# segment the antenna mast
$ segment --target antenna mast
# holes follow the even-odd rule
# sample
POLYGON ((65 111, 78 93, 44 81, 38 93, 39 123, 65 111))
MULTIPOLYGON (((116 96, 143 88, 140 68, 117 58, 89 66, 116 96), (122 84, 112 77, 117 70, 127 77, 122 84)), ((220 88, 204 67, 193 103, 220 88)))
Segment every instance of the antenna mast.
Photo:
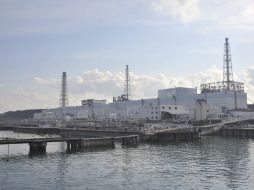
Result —
POLYGON ((224 51, 224 58, 223 75, 223 82, 226 83, 226 88, 228 91, 233 89, 229 88, 231 87, 230 83, 234 81, 233 78, 232 61, 231 59, 230 46, 228 42, 228 38, 225 38, 224 51))
POLYGON ((129 69, 128 65, 126 65, 125 76, 124 91, 124 95, 127 101, 128 100, 129 100, 131 95, 130 80, 129 69))

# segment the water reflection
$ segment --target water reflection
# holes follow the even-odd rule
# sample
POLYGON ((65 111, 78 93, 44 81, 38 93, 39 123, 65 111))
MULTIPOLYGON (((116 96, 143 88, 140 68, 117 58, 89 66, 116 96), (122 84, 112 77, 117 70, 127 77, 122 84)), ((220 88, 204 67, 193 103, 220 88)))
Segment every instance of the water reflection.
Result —
MULTIPOLYGON (((4 189, 18 189, 14 187, 20 187, 20 189, 101 189, 105 190, 110 189, 253 189, 254 163, 254 141, 246 139, 227 138, 221 137, 205 137, 200 141, 185 143, 147 144, 141 144, 137 147, 122 147, 120 143, 113 147, 107 147, 96 149, 86 149, 66 154, 66 143, 49 143, 47 147, 47 153, 43 155, 28 155, 29 145, 10 145, 11 155, 8 162, 6 156, 7 152, 6 145, 0 146, 0 187, 4 189), (30 176, 28 181, 26 176, 30 176)), ((0 137, 17 134, 8 134, 1 134, 0 137)), ((20 134, 21 138, 25 137, 20 134)))

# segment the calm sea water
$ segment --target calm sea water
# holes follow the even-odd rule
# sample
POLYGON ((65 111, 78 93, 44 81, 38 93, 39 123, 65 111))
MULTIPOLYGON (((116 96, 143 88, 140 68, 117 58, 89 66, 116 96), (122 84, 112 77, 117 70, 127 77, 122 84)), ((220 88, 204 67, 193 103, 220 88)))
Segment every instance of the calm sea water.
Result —
MULTIPOLYGON (((103 149, 73 153, 69 154, 65 153, 65 143, 49 143, 47 147, 47 153, 43 155, 29 155, 29 149, 28 145, 10 145, 10 156, 7 155, 8 145, 0 145, 0 189, 4 189, 8 190, 15 189, 67 189, 101 189, 105 190, 122 189, 214 189, 254 189, 254 140, 244 139, 213 137, 203 137, 201 141, 190 143, 150 144, 141 144, 136 148, 122 148, 120 144, 112 149, 103 149)), ((0 131, 0 138, 7 137, 31 138, 39 136, 0 131)))

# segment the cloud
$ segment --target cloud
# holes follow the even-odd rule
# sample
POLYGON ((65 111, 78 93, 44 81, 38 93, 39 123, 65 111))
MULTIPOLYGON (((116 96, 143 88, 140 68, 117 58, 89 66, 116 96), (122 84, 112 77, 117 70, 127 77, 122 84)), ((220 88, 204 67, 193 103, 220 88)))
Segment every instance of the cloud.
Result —
POLYGON ((170 17, 174 20, 180 21, 184 23, 189 23, 199 18, 200 14, 200 10, 198 2, 198 0, 157 0, 153 2, 152 5, 155 11, 165 16, 169 16, 170 17))
POLYGON ((102 26, 113 23, 116 24, 128 23, 130 20, 135 21, 146 16, 146 10, 151 0, 126 1, 108 0, 107 1, 101 0, 75 0, 75 2, 68 0, 47 0, 39 1, 29 0, 25 1, 13 0, 12 1, 6 0, 0 0, 0 24, 1 28, 0 32, 0 36, 9 37, 36 34, 63 34, 69 33, 76 34, 82 32, 83 35, 85 30, 86 30, 88 26, 102 26))
POLYGON ((33 77, 33 80, 38 84, 43 85, 57 87, 55 86, 60 84, 59 80, 54 79, 52 80, 48 80, 38 77, 33 77))
POLYGON ((242 30, 247 31, 253 31, 254 27, 254 4, 253 2, 249 2, 244 5, 246 6, 241 9, 238 14, 234 15, 233 15, 229 18, 227 18, 223 20, 223 24, 224 24, 230 28, 242 30))
MULTIPOLYGON (((69 105, 81 105, 81 100, 90 98, 101 99, 107 99, 108 102, 111 102, 113 96, 118 96, 123 93, 124 79, 124 73, 122 72, 99 71, 98 68, 90 71, 86 71, 81 75, 69 76, 68 79, 69 105)), ((157 93, 158 89, 178 87, 198 87, 203 83, 222 81, 222 70, 215 65, 206 71, 187 75, 177 76, 173 76, 169 74, 161 73, 151 75, 131 73, 131 79, 132 99, 151 98, 157 97, 157 93)), ((28 89, 24 87, 20 87, 15 89, 2 90, 0 86, 1 93, 0 98, 0 112, 11 110, 38 108, 47 108, 58 107, 60 87, 60 80, 34 77, 34 83, 36 84, 36 88, 28 89)), ((249 103, 253 103, 254 97, 254 64, 246 69, 240 71, 234 74, 235 80, 241 82, 245 82, 245 90, 248 94, 248 99, 249 103)))
MULTIPOLYGON (((168 25, 172 23, 176 23, 193 24, 195 30, 201 31, 205 33, 212 32, 215 30, 231 31, 235 29, 243 31, 254 31, 254 3, 249 0, 208 0, 204 1, 196 0, 152 0, 120 1, 112 0, 102 1, 76 0, 75 3, 69 0, 55 1, 46 0, 42 1, 35 1, 29 0, 22 2, 15 0, 2 0, 0 3, 0 25, 1 27, 0 36, 9 37, 36 34, 59 34, 64 33, 77 34, 86 31, 87 27, 99 26, 99 27, 115 25, 117 26, 138 24, 153 25, 168 25)), ((91 54, 85 55, 76 55, 84 59, 90 59, 95 55, 91 54)))
MULTIPOLYGON (((113 96, 118 96, 123 94, 123 90, 125 77, 124 73, 121 72, 113 73, 109 71, 102 72, 97 69, 85 72, 81 75, 77 76, 68 76, 68 87, 70 104, 79 105, 82 98, 83 99, 93 98, 100 99, 106 99, 111 102, 113 96)), ((135 99, 157 97, 157 93, 158 89, 169 88, 178 86, 195 87, 201 83, 211 82, 221 80, 222 76, 222 71, 215 66, 203 73, 199 73, 194 75, 180 76, 175 77, 173 76, 169 76, 163 73, 159 73, 154 75, 144 75, 146 74, 138 75, 131 72, 131 80, 132 98, 135 99)), ((43 86, 48 85, 49 88, 56 88, 52 85, 52 80, 43 79, 38 77, 34 77, 36 83, 43 86)))
POLYGON ((214 30, 226 32, 232 34, 238 34, 240 30, 242 32, 250 32, 254 30, 254 5, 253 1, 245 0, 237 1, 239 0, 222 0, 220 1, 209 0, 205 1, 200 1, 200 26, 203 26, 203 32, 214 32, 214 30))
MULTIPOLYGON (((151 3, 152 8, 157 15, 166 17, 170 18, 170 21, 178 22, 186 24, 193 24, 196 30, 204 34, 209 33, 216 31, 232 34, 238 34, 235 32, 252 32, 254 29, 254 2, 249 0, 240 0, 242 1, 234 0, 208 0, 204 1, 194 0, 153 0, 151 3)), ((165 24, 165 20, 163 17, 156 20, 147 21, 146 23, 161 23, 165 24)))
POLYGON ((42 108, 49 108, 58 106, 58 103, 56 94, 51 94, 47 93, 47 91, 43 94, 37 91, 39 89, 29 90, 23 87, 18 87, 18 88, 1 90, 0 100, 0 113, 13 110, 33 109, 42 108))
POLYGON ((52 0, 37 1, 29 0, 21 2, 18 0, 2 0, 0 3, 0 23, 2 30, 0 31, 0 35, 7 36, 20 35, 48 33, 62 33, 74 31, 83 27, 86 27, 87 23, 94 24, 98 23, 102 24, 105 22, 110 22, 113 20, 119 18, 116 16, 120 14, 125 11, 120 11, 121 3, 114 3, 114 1, 101 1, 79 0, 75 0, 75 2, 68 0, 60 0, 50 1, 52 0))
MULTIPOLYGON (((80 105, 80 101, 83 99, 93 98, 98 99, 107 99, 108 102, 112 101, 112 97, 121 95, 123 93, 124 79, 125 81, 124 73, 121 72, 115 73, 108 71, 103 72, 96 69, 84 72, 81 76, 71 76, 68 78, 69 94, 69 101, 71 105, 80 105)), ((200 84, 213 82, 222 81, 223 76, 222 69, 217 67, 218 66, 214 66, 206 71, 188 75, 182 76, 174 76, 167 74, 163 73, 159 73, 154 75, 146 75, 144 74, 138 75, 134 73, 131 73, 131 81, 132 99, 151 98, 157 97, 157 93, 158 89, 170 88, 177 87, 197 87, 199 90, 200 84)), ((254 100, 254 65, 234 74, 235 81, 244 82, 245 84, 245 90, 248 94, 249 101, 254 100)), ((49 81, 49 88, 55 88, 50 85, 49 81)), ((44 83, 43 85, 48 83, 44 83)))

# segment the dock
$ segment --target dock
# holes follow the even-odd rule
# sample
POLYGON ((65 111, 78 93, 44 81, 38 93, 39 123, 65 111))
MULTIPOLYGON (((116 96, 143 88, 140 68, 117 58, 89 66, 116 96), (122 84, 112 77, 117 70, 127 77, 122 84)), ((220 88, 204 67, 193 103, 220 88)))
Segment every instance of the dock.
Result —
POLYGON ((0 145, 11 144, 28 144, 30 148, 30 152, 32 153, 37 152, 46 152, 47 143, 52 142, 66 142, 69 149, 77 147, 78 148, 82 140, 83 139, 75 138, 34 138, 30 139, 6 139, 0 140, 0 145))
POLYGON ((109 137, 99 138, 42 138, 22 139, 6 139, 0 140, 0 145, 21 144, 28 144, 30 148, 30 153, 41 153, 46 152, 47 143, 54 142, 66 142, 67 144, 67 151, 74 151, 79 150, 83 148, 90 147, 96 147, 113 146, 115 145, 115 141, 121 141, 123 146, 134 146, 138 145, 139 139, 138 135, 130 135, 128 136, 109 137))

